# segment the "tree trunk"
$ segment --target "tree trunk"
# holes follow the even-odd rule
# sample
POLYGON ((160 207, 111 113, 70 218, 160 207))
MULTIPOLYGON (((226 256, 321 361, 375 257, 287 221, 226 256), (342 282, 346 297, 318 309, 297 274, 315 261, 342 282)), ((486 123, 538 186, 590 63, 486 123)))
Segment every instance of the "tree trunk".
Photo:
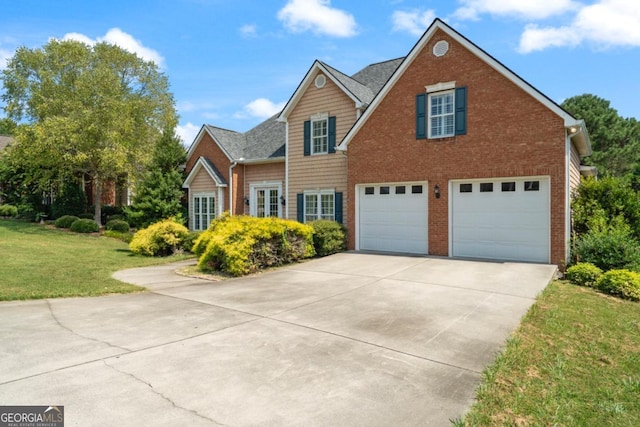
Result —
POLYGON ((102 180, 98 177, 94 175, 94 219, 98 226, 102 228, 101 217, 101 211, 102 199, 103 185, 102 180))

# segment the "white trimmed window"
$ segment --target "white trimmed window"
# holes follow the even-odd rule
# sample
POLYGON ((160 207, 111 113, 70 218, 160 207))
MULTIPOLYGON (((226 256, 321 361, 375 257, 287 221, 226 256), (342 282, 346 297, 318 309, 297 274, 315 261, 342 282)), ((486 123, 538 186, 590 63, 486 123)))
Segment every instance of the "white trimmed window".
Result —
POLYGON ((328 118, 324 118, 320 119, 316 119, 311 121, 311 127, 312 131, 311 140, 311 147, 312 149, 311 154, 324 154, 328 153, 328 118))
POLYGON ((250 186, 251 192, 250 209, 251 216, 262 217, 282 217, 280 196, 282 191, 282 184, 279 182, 264 182, 266 183, 252 184, 250 186))
POLYGON ((318 219, 335 220, 335 193, 327 191, 326 192, 308 193, 304 193, 304 222, 307 223, 318 219))
POLYGON ((453 136, 455 133, 455 94, 452 89, 451 91, 441 92, 429 94, 428 99, 428 108, 429 116, 428 120, 429 128, 429 138, 437 138, 453 136))
POLYGON ((197 194, 199 195, 194 195, 192 203, 193 209, 193 230, 199 231, 206 230, 209 226, 210 222, 216 217, 216 206, 214 194, 197 194))

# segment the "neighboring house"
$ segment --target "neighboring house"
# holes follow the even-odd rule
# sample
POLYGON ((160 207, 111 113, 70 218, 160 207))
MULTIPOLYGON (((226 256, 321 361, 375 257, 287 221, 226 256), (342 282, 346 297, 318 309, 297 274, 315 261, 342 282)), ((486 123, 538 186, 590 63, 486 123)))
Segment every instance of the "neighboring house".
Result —
POLYGON ((190 229, 205 229, 211 219, 228 209, 232 214, 275 215, 307 222, 320 218, 334 219, 346 225, 350 249, 562 264, 569 256, 571 192, 580 183, 580 158, 591 154, 589 138, 583 121, 577 119, 441 20, 435 20, 406 57, 370 65, 350 77, 322 62, 316 60, 280 114, 244 134, 204 125, 188 152, 186 186, 189 190, 190 229))

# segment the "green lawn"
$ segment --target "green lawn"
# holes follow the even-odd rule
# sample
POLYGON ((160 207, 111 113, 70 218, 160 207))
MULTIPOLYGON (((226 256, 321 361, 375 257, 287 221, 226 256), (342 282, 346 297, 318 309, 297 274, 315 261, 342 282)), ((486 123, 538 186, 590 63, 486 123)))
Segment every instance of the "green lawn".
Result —
POLYGON ((0 300, 12 300, 80 296, 91 296, 115 293, 137 292, 145 288, 122 283, 110 277, 116 270, 158 264, 185 259, 186 255, 166 258, 150 258, 132 255, 126 244, 116 239, 74 233, 49 228, 39 225, 7 220, 0 220, 0 300))
POLYGON ((493 366, 485 371, 482 385, 478 388, 477 401, 463 421, 455 421, 455 425, 487 426, 640 426, 640 303, 625 301, 600 294, 591 289, 578 287, 561 281, 555 281, 545 290, 525 317, 523 322, 493 366))

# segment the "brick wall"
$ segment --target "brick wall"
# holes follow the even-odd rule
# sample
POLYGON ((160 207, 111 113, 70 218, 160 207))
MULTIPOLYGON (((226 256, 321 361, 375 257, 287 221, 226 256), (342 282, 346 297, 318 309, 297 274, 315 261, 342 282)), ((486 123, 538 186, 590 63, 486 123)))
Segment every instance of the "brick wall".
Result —
POLYGON ((452 179, 523 176, 550 176, 551 210, 551 263, 560 263, 565 257, 564 247, 566 239, 565 224, 565 131, 562 119, 444 33, 438 30, 406 70, 352 140, 348 148, 348 218, 349 248, 355 248, 354 192, 356 184, 372 182, 429 181, 429 253, 437 255, 448 255, 448 182, 452 179), (415 140, 415 96, 425 92, 425 85, 455 81, 456 87, 467 86, 467 134, 448 138, 415 140), (445 39, 451 47, 445 56, 436 57, 431 54, 433 43, 445 39), (433 189, 436 184, 440 186, 441 198, 435 199, 433 189))

